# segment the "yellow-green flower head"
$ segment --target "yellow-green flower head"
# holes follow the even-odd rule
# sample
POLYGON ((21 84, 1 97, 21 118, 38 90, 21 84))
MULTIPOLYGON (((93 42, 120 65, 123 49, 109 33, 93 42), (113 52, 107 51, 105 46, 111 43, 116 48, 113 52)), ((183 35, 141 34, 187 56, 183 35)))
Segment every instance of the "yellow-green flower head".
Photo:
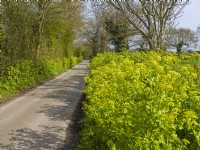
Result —
POLYGON ((171 56, 163 56, 163 61, 168 64, 171 64, 173 59, 172 58, 171 56))
POLYGON ((114 107, 115 104, 114 101, 110 100, 108 102, 109 106, 114 107))
POLYGON ((174 88, 170 85, 166 85, 166 87, 165 87, 167 91, 172 91, 173 89, 174 88))
POLYGON ((189 69, 185 66, 182 66, 181 69, 181 71, 187 71, 189 69))
POLYGON ((164 70, 163 66, 158 66, 157 69, 159 72, 164 72, 164 70))
POLYGON ((180 77, 180 73, 179 73, 175 71, 169 71, 169 74, 173 77, 177 78, 180 77))
POLYGON ((188 111, 184 112, 184 117, 187 118, 196 119, 197 117, 196 113, 193 111, 188 111))
POLYGON ((197 78, 197 74, 195 73, 191 73, 191 77, 195 79, 197 78))

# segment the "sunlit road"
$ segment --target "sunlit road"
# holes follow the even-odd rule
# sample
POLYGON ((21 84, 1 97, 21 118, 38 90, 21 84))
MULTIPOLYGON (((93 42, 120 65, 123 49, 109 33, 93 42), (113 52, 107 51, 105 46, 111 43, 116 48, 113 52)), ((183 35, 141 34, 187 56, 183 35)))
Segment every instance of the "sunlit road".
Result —
POLYGON ((40 86, 24 95, 3 106, 0 107, 0 150, 43 150, 62 149, 64 146, 66 141, 67 135, 66 133, 68 125, 70 122, 70 117, 73 111, 81 98, 83 89, 85 84, 83 77, 88 73, 87 66, 89 63, 87 60, 83 61, 73 68, 57 77, 44 85, 40 86))

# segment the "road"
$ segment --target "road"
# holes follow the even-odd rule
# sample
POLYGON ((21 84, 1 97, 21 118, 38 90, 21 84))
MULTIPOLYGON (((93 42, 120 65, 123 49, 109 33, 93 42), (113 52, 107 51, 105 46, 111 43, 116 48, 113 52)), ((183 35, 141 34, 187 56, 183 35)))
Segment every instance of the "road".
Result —
POLYGON ((87 66, 89 63, 88 61, 84 60, 76 66, 68 71, 58 76, 54 79, 43 85, 39 86, 33 90, 3 106, 0 107, 0 150, 48 150, 61 149, 65 146, 67 137, 66 133, 70 123, 70 117, 75 109, 83 94, 83 90, 85 83, 83 77, 88 73, 87 66))

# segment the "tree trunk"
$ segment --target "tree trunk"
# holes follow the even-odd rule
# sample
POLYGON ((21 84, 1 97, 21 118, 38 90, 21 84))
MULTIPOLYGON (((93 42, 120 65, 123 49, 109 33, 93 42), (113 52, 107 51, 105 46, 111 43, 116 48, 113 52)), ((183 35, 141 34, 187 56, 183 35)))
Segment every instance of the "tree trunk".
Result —
POLYGON ((155 50, 156 46, 155 48, 155 44, 152 40, 148 40, 149 50, 155 50))
POLYGON ((176 48, 177 48, 177 53, 180 54, 183 46, 182 44, 178 44, 176 48))
POLYGON ((43 34, 42 28, 43 24, 42 21, 43 23, 42 19, 40 22, 39 20, 38 26, 39 24, 38 37, 38 42, 36 52, 36 60, 40 59, 39 58, 41 48, 42 42, 42 32, 43 34))
POLYGON ((45 14, 44 15, 45 10, 47 7, 49 3, 48 1, 39 1, 38 3, 39 15, 38 30, 38 41, 36 47, 36 60, 39 60, 39 58, 42 46, 42 38, 44 30, 44 26, 45 14))

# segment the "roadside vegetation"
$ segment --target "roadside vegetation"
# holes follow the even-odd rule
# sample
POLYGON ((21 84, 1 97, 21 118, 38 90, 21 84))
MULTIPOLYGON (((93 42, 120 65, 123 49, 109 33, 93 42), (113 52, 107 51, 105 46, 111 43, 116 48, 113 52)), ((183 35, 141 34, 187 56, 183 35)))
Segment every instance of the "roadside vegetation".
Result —
POLYGON ((100 54, 92 60, 90 67, 90 74, 85 79, 87 85, 85 89, 86 99, 83 104, 83 108, 85 116, 83 123, 82 138, 78 149, 108 149, 112 150, 119 149, 158 149, 197 150, 200 146, 200 59, 200 55, 196 53, 191 54, 185 53, 178 55, 175 53, 165 52, 158 50, 161 52, 133 52, 135 53, 126 52, 115 54, 110 53, 100 54))
POLYGON ((61 58, 45 60, 34 62, 30 60, 26 60, 22 61, 14 66, 10 66, 7 70, 7 75, 3 77, 2 77, 1 81, 0 86, 1 93, 0 102, 7 99, 8 98, 17 94, 21 91, 22 91, 39 84, 46 80, 50 79, 63 72, 71 68, 75 65, 82 60, 82 57, 71 57, 70 59, 66 58, 61 58))
POLYGON ((96 2, 91 4, 94 17, 86 22, 86 26, 85 35, 92 50, 93 58, 89 67, 90 71, 89 75, 85 77, 86 85, 85 92, 86 98, 83 104, 83 109, 85 117, 82 121, 83 128, 81 134, 81 140, 78 149, 113 150, 161 150, 196 150, 200 149, 200 56, 197 52, 187 53, 188 50, 197 48, 199 33, 199 26, 196 32, 186 28, 177 28, 175 25, 183 10, 190 2, 188 1, 136 1, 118 1, 96 2), (175 52, 167 52, 173 48, 175 52), (113 45, 109 47, 104 45, 113 45))
POLYGON ((0 7, 2 11, 1 16, 2 19, 1 24, 1 67, 0 96, 0 102, 1 102, 19 92, 38 84, 55 76, 77 64, 82 58, 83 49, 79 46, 73 44, 79 34, 78 30, 82 28, 83 24, 81 13, 84 7, 82 3, 72 3, 64 1, 57 2, 47 1, 7 1, 3 0, 0 7))

